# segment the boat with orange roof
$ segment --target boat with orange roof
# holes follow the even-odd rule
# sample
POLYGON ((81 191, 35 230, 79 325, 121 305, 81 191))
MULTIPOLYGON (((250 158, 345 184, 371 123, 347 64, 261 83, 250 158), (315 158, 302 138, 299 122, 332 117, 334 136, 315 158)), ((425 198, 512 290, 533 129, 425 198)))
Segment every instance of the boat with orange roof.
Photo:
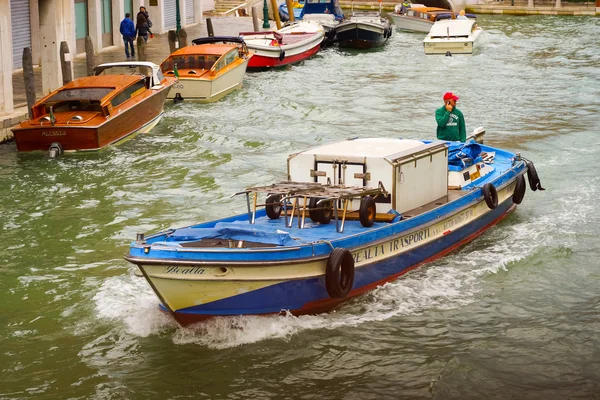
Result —
POLYGON ((65 151, 98 150, 136 133, 146 133, 159 122, 163 114, 163 108, 168 92, 177 79, 172 77, 165 77, 160 70, 159 66, 150 62, 127 62, 102 64, 96 67, 94 76, 79 78, 59 88, 37 102, 32 108, 32 117, 12 129, 19 152, 36 151, 48 151, 52 157, 65 151))
POLYGON ((216 101, 242 86, 246 70, 253 53, 249 51, 243 39, 239 37, 223 36, 194 39, 191 45, 182 48, 172 53, 161 65, 162 72, 167 76, 177 76, 179 80, 174 86, 167 98, 177 100, 189 99, 202 102, 209 102, 216 101))

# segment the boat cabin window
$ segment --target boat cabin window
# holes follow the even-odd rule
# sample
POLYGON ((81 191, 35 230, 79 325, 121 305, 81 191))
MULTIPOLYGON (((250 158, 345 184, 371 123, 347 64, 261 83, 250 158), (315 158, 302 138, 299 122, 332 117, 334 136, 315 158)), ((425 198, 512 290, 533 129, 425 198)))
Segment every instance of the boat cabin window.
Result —
POLYGON ((239 53, 237 49, 234 49, 226 54, 225 59, 225 64, 228 65, 232 63, 237 59, 239 58, 239 53))
POLYGON ((114 91, 115 87, 109 87, 105 88, 81 88, 65 89, 60 91, 46 100, 42 105, 45 113, 49 113, 51 105, 54 112, 85 111, 92 112, 102 112, 101 101, 104 97, 114 91))
POLYGON ((146 88, 146 83, 145 79, 143 79, 126 88, 120 93, 114 97, 111 101, 111 106, 116 107, 133 97, 143 92, 146 88))
POLYGON ((219 56, 211 55, 184 55, 182 56, 175 56, 171 57, 161 65, 161 70, 165 73, 173 74, 174 66, 176 63, 178 70, 186 69, 195 70, 207 70, 211 68, 219 58, 219 56))
POLYGON ((67 100, 69 101, 49 102, 44 103, 44 113, 47 114, 50 112, 51 105, 54 113, 63 112, 102 112, 102 109, 100 101, 80 100, 67 100))

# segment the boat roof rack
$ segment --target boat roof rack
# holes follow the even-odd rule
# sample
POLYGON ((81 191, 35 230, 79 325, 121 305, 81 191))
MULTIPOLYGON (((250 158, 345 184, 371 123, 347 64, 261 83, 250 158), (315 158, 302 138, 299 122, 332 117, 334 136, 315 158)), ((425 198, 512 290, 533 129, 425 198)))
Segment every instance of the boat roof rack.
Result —
POLYGON ((376 188, 369 187, 323 184, 316 182, 304 182, 284 181, 279 183, 263 186, 248 187, 243 191, 234 193, 231 197, 243 194, 246 196, 249 219, 250 224, 254 224, 256 219, 256 211, 258 206, 267 206, 267 204, 257 204, 258 193, 266 193, 270 195, 280 195, 279 201, 283 208, 286 219, 286 226, 291 228, 295 213, 298 218, 298 228, 304 228, 306 212, 311 210, 307 205, 308 199, 317 198, 316 206, 320 208, 332 206, 338 232, 343 232, 346 217, 349 211, 348 206, 351 200, 368 196, 376 197, 381 195, 386 197, 390 195, 385 189, 381 181, 376 188), (291 206, 291 214, 288 219, 287 206, 291 206), (251 207, 250 198, 253 193, 253 204, 251 207), (337 210, 339 201, 341 201, 341 210, 337 210), (341 216, 337 212, 341 211, 341 216), (299 204, 302 199, 302 205, 299 204))

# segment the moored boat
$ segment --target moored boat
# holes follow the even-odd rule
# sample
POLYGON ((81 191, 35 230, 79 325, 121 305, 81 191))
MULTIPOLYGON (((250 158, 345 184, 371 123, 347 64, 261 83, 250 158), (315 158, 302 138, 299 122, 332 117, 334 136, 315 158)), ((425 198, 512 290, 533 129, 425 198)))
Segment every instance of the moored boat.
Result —
MULTIPOLYGON (((304 0, 297 1, 293 0, 292 2, 292 6, 294 17, 296 20, 300 18, 304 5, 304 0)), ((286 2, 284 1, 278 8, 279 17, 282 22, 286 22, 290 20, 290 17, 286 2)))
POLYGON ((324 145, 291 155, 288 159, 288 181, 265 186, 251 187, 237 194, 246 196, 247 213, 146 236, 139 234, 125 258, 138 267, 160 300, 162 308, 183 325, 218 316, 275 314, 289 311, 294 315, 311 314, 332 310, 345 301, 389 281, 470 241, 509 215, 523 199, 526 188, 525 173, 533 190, 542 189, 533 164, 518 154, 472 142, 464 143, 376 138, 348 140, 324 145))
POLYGON ((259 70, 274 67, 279 67, 299 62, 304 60, 316 54, 319 50, 324 38, 324 29, 320 24, 308 21, 298 21, 286 26, 276 31, 254 32, 241 32, 240 35, 245 41, 247 45, 254 53, 248 65, 249 69, 259 70))
MULTIPOLYGON (((396 29, 408 31, 428 33, 435 22, 440 20, 449 19, 456 19, 458 13, 448 9, 433 7, 426 7, 420 4, 418 5, 415 4, 406 10, 400 11, 400 8, 396 7, 395 11, 388 14, 393 20, 396 29)), ((469 18, 475 18, 475 15, 471 14, 465 14, 469 18)))
POLYGON ((423 42, 426 55, 437 55, 472 54, 474 50, 475 43, 482 32, 482 28, 478 26, 475 20, 467 19, 468 20, 455 19, 453 20, 442 20, 435 22, 432 26, 430 31, 423 42))
POLYGON ((339 4, 339 0, 329 0, 325 1, 317 0, 306 0, 304 6, 298 19, 306 21, 313 21, 318 23, 323 27, 325 34, 325 40, 329 43, 333 43, 336 39, 336 31, 337 27, 344 18, 343 12, 339 4))
POLYGON ((337 41, 341 47, 346 47, 364 49, 378 47, 384 44, 392 34, 392 29, 390 21, 386 18, 382 18, 380 12, 354 12, 350 18, 343 21, 337 26, 336 31, 337 41))
POLYGON ((95 76, 79 78, 61 87, 40 100, 32 108, 33 117, 19 124, 13 131, 18 151, 50 151, 54 154, 64 151, 91 150, 98 150, 117 142, 135 133, 147 132, 158 123, 163 113, 163 106, 168 93, 177 78, 165 77, 160 70, 159 66, 150 62, 131 62, 101 64, 95 68, 95 76))
POLYGON ((243 39, 239 37, 220 37, 197 38, 192 41, 193 45, 187 46, 172 53, 161 65, 162 72, 167 76, 177 76, 179 80, 173 87, 167 98, 176 100, 189 99, 204 102, 216 101, 242 86, 248 63, 253 54, 248 49, 243 39))

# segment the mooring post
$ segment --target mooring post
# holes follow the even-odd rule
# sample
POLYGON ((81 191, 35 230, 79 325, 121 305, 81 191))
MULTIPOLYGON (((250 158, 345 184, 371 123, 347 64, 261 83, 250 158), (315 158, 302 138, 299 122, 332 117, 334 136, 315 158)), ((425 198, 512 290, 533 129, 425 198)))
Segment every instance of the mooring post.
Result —
POLYGON ((67 84, 73 80, 72 76, 71 59, 72 58, 66 41, 62 41, 60 47, 60 55, 61 67, 63 79, 63 84, 67 84))
POLYGON ((178 35, 179 43, 179 48, 182 48, 188 46, 187 33, 184 28, 181 28, 179 31, 178 35))
POLYGON ((293 0, 286 0, 286 4, 288 12, 290 22, 294 22, 295 20, 295 18, 293 10, 293 0))
POLYGON ((143 37, 138 36, 137 41, 137 47, 138 61, 146 61, 146 43, 143 37))
POLYGON ((87 70, 87 76, 93 76, 94 74, 95 63, 95 59, 93 43, 90 36, 86 36, 85 41, 86 58, 87 70))
POLYGON ((169 30, 168 33, 168 39, 170 51, 170 53, 173 53, 176 49, 177 51, 176 42, 176 34, 174 30, 169 30))
POLYGON ((277 27, 277 29, 281 29, 282 26, 278 11, 278 9, 277 0, 271 0, 272 10, 273 10, 273 14, 277 27))
POLYGON ((210 18, 206 18, 207 30, 209 38, 210 37, 214 37, 214 31, 211 18, 209 17, 210 18))
POLYGON ((251 12, 252 17, 253 27, 254 32, 258 32, 260 28, 259 27, 258 17, 256 7, 252 7, 251 12))
POLYGON ((23 50, 22 63, 23 61, 23 71, 25 87, 27 103, 29 118, 32 119, 33 115, 32 108, 36 101, 35 86, 34 76, 32 55, 31 48, 25 47, 23 50))

